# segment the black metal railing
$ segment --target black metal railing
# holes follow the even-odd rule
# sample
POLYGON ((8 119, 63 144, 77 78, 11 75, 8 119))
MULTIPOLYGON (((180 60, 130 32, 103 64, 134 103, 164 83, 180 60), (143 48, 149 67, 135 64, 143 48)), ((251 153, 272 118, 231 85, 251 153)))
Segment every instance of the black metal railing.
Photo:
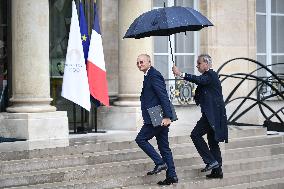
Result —
MULTIPOLYGON (((259 108, 260 112, 264 119, 264 126, 272 128, 271 130, 277 130, 284 131, 284 122, 283 118, 284 112, 284 107, 276 108, 271 106, 268 100, 284 100, 284 73, 274 73, 271 68, 274 66, 283 66, 284 63, 276 63, 269 65, 265 65, 255 60, 248 58, 240 58, 235 58, 227 61, 221 65, 217 72, 219 75, 222 85, 228 80, 234 80, 230 85, 234 85, 224 101, 227 107, 231 103, 239 101, 239 102, 228 116, 228 124, 235 125, 244 125, 242 126, 257 125, 250 123, 243 123, 239 120, 247 115, 250 110, 255 107, 259 108), (232 73, 228 74, 222 73, 223 68, 232 64, 249 64, 255 64, 258 68, 248 73, 232 73), (244 81, 252 81, 256 83, 250 90, 246 91, 246 95, 241 96, 244 92, 239 93, 239 90, 242 90, 242 86, 248 84, 244 81), (257 76, 258 71, 264 71, 268 73, 269 77, 265 77, 257 76), (279 122, 272 121, 272 118, 276 118, 279 122), (280 129, 274 126, 278 124, 282 128, 280 129), (248 107, 244 104, 250 100, 248 107)), ((181 79, 166 79, 167 88, 171 101, 176 105, 187 105, 193 103, 193 98, 195 93, 196 85, 181 79)))
POLYGON ((284 86, 283 73, 277 73, 273 72, 270 68, 277 65, 277 66, 284 65, 284 63, 277 63, 269 65, 265 65, 255 60, 248 58, 234 58, 224 63, 217 71, 222 83, 229 79, 233 79, 238 81, 234 87, 225 100, 226 106, 231 103, 237 100, 241 100, 241 102, 235 107, 233 111, 228 117, 228 123, 235 125, 254 125, 249 123, 241 123, 239 120, 253 108, 258 107, 261 113, 265 120, 264 126, 269 126, 277 124, 284 130, 284 123, 282 118, 284 114, 284 107, 282 107, 277 110, 269 105, 268 100, 284 100, 284 86), (250 64, 254 64, 258 66, 258 68, 249 73, 231 73, 230 75, 221 73, 222 69, 227 65, 241 63, 250 64), (249 91, 247 91, 247 96, 240 96, 234 97, 236 92, 241 88, 245 81, 255 81, 256 85, 249 91), (257 71, 264 70, 271 76, 267 77, 257 77, 257 71), (252 104, 248 107, 243 109, 244 103, 251 100, 252 104), (270 111, 270 115, 265 114, 264 108, 270 111), (274 117, 280 122, 276 122, 272 121, 274 117))

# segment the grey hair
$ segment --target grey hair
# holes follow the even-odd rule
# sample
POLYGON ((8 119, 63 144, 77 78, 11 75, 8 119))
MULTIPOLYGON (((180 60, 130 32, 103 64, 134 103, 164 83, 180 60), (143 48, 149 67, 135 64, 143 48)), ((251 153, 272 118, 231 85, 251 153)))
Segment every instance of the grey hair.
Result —
POLYGON ((204 61, 208 64, 212 64, 212 58, 207 54, 202 54, 198 56, 200 57, 198 58, 203 58, 204 61))
POLYGON ((146 57, 146 58, 151 64, 151 59, 150 55, 146 54, 141 54, 137 57, 142 56, 146 57))

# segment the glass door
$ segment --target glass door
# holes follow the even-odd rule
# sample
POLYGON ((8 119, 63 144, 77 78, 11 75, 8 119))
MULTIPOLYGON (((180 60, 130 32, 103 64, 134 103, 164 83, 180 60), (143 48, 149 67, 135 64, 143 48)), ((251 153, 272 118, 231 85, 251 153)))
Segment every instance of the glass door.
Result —
POLYGON ((8 46, 7 48, 8 40, 7 32, 8 30, 8 19, 7 21, 8 15, 8 1, 6 0, 0 0, 0 111, 3 113, 8 105, 8 82, 7 84, 8 76, 8 46))
MULTIPOLYGON (((58 111, 67 111, 69 122, 69 128, 71 132, 78 133, 84 133, 91 132, 95 128, 96 124, 96 114, 94 106, 90 113, 85 110, 72 102, 67 100, 61 96, 62 85, 64 70, 65 59, 67 51, 68 42, 72 13, 72 1, 68 0, 49 0, 50 18, 50 76, 51 98, 53 98, 52 105, 56 107, 58 111)), ((94 0, 81 0, 83 5, 86 19, 88 23, 89 28, 89 32, 91 32, 91 24, 93 21, 93 6, 94 0)), ((79 4, 80 0, 75 0, 76 6, 79 11, 79 4)))

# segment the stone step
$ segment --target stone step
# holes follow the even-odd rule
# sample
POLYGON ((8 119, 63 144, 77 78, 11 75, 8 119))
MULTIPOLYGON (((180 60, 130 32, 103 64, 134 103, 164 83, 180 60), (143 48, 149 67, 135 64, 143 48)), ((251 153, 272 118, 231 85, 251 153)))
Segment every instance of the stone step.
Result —
POLYGON ((284 187, 284 178, 275 178, 277 179, 272 179, 260 181, 248 183, 239 184, 230 186, 221 187, 211 188, 214 189, 283 189, 284 187))
MULTIPOLYGON (((116 134, 117 135, 95 136, 91 137, 70 139, 69 144, 64 147, 50 148, 39 149, 29 150, 25 150, 25 146, 28 145, 26 141, 21 142, 9 143, 0 143, 0 161, 19 160, 24 159, 41 158, 57 156, 63 156, 76 154, 89 153, 118 150, 137 148, 137 145, 134 140, 137 133, 133 133, 128 136, 116 134), (24 146, 20 148, 19 146, 24 146)), ((232 125, 229 129, 229 135, 230 139, 241 138, 245 137, 266 136, 266 129, 261 127, 233 127, 232 125)), ((171 144, 175 144, 186 143, 191 142, 190 137, 190 131, 187 133, 183 133, 178 136, 171 136, 169 140, 171 144)), ((154 139, 152 143, 156 143, 154 139)))
MULTIPOLYGON (((95 176, 100 177, 117 173, 130 172, 134 170, 137 171, 141 171, 145 172, 151 169, 153 165, 152 161, 148 158, 144 159, 141 159, 129 161, 116 162, 99 164, 91 165, 84 165, 75 167, 73 164, 73 168, 69 167, 64 168, 60 169, 54 169, 49 173, 56 172, 66 172, 70 171, 77 172, 82 172, 82 170, 91 174, 92 170, 96 170, 96 172, 92 173, 94 177, 95 176)), ((275 145, 271 145, 255 147, 250 147, 246 148, 229 150, 223 153, 223 157, 224 161, 237 160, 242 159, 259 157, 275 155, 284 154, 284 144, 277 144, 275 145)), ((175 160, 176 166, 185 166, 191 165, 198 164, 202 162, 198 154, 190 154, 186 155, 178 155, 174 156, 175 160)), ((4 179, 6 175, 13 173, 17 173, 10 176, 23 175, 22 170, 16 170, 18 169, 9 165, 5 168, 1 170, 6 173, 1 175, 4 179), (11 170, 7 170, 7 168, 12 168, 11 170)), ((25 171, 32 173, 33 169, 29 169, 25 171)), ((46 170, 46 167, 42 167, 38 170, 46 170)))
MULTIPOLYGON (((273 181, 280 181, 280 184, 276 184, 276 182, 274 186, 281 186, 283 181, 284 173, 284 169, 283 164, 281 167, 277 167, 262 169, 249 170, 241 172, 237 172, 226 174, 223 179, 205 179, 205 177, 190 178, 186 178, 180 179, 178 184, 176 184, 164 187, 162 188, 172 189, 211 189, 220 188, 236 189, 246 189, 247 185, 250 189, 254 188, 255 189, 258 187, 256 182, 265 182, 265 180, 268 184, 270 180, 273 179, 273 181), (252 187, 254 184, 256 188, 252 187), (238 185, 243 187, 239 188, 238 185)), ((156 189, 160 189, 161 187, 156 184, 146 184, 142 185, 138 185, 122 187, 112 187, 118 189, 149 189, 147 188, 156 189)), ((85 188, 91 188, 90 186, 85 188)), ((266 189, 265 187, 261 189, 266 189)))
MULTIPOLYGON (((69 167, 100 164, 105 163, 117 162, 148 158, 143 151, 138 148, 134 148, 135 149, 115 150, 110 152, 84 153, 86 154, 53 157, 41 158, 37 158, 25 160, 21 160, 5 161, 0 162, 1 169, 0 170, 0 175, 18 172, 23 172, 41 170, 69 167)), ((254 156, 255 155, 263 156, 273 154, 270 152, 272 149, 275 154, 277 152, 281 154, 284 150, 284 146, 280 146, 275 149, 271 146, 268 145, 273 145, 282 144, 282 136, 278 136, 266 137, 261 136, 259 137, 254 137, 238 139, 231 140, 230 142, 221 148, 224 154, 225 159, 226 155, 225 151, 240 148, 245 149, 246 145, 252 148, 253 147, 255 152, 254 156), (259 145, 264 147, 262 151, 255 151, 259 145), (236 144, 240 142, 241 146, 236 144)), ((172 145, 173 152, 174 156, 181 155, 191 154, 196 153, 196 149, 192 143, 186 143, 182 144, 176 144, 172 145)), ((243 153, 234 153, 239 158, 243 157, 244 158, 248 157, 251 151, 247 150, 243 150, 243 153)))
POLYGON ((267 183, 263 183, 263 185, 254 186, 250 186, 248 189, 284 189, 284 178, 279 178, 281 179, 276 180, 278 179, 273 179, 271 182, 267 183))
MULTIPOLYGON (((251 170, 255 170, 257 169, 262 170, 269 169, 273 167, 277 168, 279 165, 283 165, 283 157, 279 159, 279 158, 276 157, 275 159, 265 158, 259 158, 247 160, 238 161, 234 161, 234 163, 229 162, 225 162, 223 168, 225 175, 236 172, 240 173, 244 171, 251 170)), ((156 184, 159 180, 163 180, 166 176, 161 174, 159 177, 147 178, 147 176, 139 176, 132 178, 128 178, 128 179, 124 181, 122 186, 132 185, 143 184, 152 184, 156 185, 156 184)), ((192 167, 188 168, 183 167, 182 170, 176 170, 178 171, 178 175, 181 180, 183 179, 196 178, 200 178, 204 177, 204 173, 200 173, 200 166, 190 166, 192 167)))
MULTIPOLYGON (((105 141, 102 140, 90 139, 86 141, 86 139, 81 141, 70 143, 69 146, 64 147, 52 148, 39 149, 29 150, 18 151, 2 152, 0 154, 0 160, 4 161, 17 160, 25 159, 40 158, 71 155, 77 154, 92 153, 109 151, 138 148, 135 141, 135 137, 134 137, 124 141, 109 140, 105 141)), ((170 143, 173 144, 188 143, 190 138, 189 135, 183 135, 179 136, 174 136, 169 138, 170 143)), ((154 140, 151 142, 154 143, 154 140)))
MULTIPOLYGON (((224 179, 220 180, 205 180, 204 175, 200 173, 200 165, 182 167, 178 167, 177 170, 180 182, 175 188, 205 188, 235 185, 242 183, 246 183, 278 178, 282 178, 284 175, 284 169, 283 165, 284 161, 284 156, 280 157, 269 157, 253 158, 240 161, 230 161, 225 163, 223 167, 225 175, 224 179)), ((33 179, 37 185, 23 186, 14 188, 31 188, 29 189, 38 188, 93 188, 91 189, 100 188, 106 188, 125 187, 130 189, 149 188, 161 188, 154 183, 165 178, 164 173, 152 176, 146 176, 144 173, 136 172, 134 173, 112 175, 112 177, 98 177, 92 178, 92 176, 88 176, 88 178, 83 180, 71 180, 60 182, 57 178, 53 183, 41 184, 44 180, 38 180, 34 177, 28 179, 29 183, 33 179)), ((3 182, 8 186, 9 179, 4 179, 3 182)))
MULTIPOLYGON (((95 166, 73 167, 61 169, 56 169, 52 170, 31 172, 11 174, 1 176, 0 183, 8 183, 13 184, 24 185, 28 180, 30 184, 36 184, 40 181, 44 180, 44 182, 60 182, 66 180, 86 179, 89 177, 98 178, 102 178, 116 175, 129 174, 125 176, 132 176, 136 173, 142 174, 141 173, 145 174, 145 172, 153 167, 153 163, 148 159, 138 160, 119 162, 114 163, 100 164, 95 166)), ((240 156, 234 156, 236 154, 245 154, 252 149, 249 149, 243 152, 242 152, 240 148, 239 152, 234 151, 226 153, 224 160, 224 168, 228 173, 232 168, 232 170, 239 169, 239 161, 246 170, 253 161, 253 166, 259 164, 258 167, 270 165, 275 161, 268 162, 266 161, 270 161, 272 157, 276 160, 279 155, 273 156, 255 157, 254 154, 258 153, 251 153, 251 157, 246 159, 239 159, 240 156), (233 165, 231 165, 231 169, 225 167, 228 160, 233 161, 233 165), (244 166, 244 162, 248 161, 250 163, 248 165, 244 166), (265 163, 261 162, 265 160, 265 163), (233 159, 235 157, 238 159, 233 159)), ((196 153, 195 156, 190 155, 184 156, 184 155, 175 157, 175 165, 182 168, 187 167, 190 171, 194 165, 198 165, 202 163, 201 159, 196 153)), ((194 172, 190 172, 196 174, 200 171, 194 172)), ((197 171, 200 167, 195 168, 197 171)), ((282 159, 284 155, 280 155, 282 159)), ((251 170, 255 167, 250 167, 251 170)), ((258 150, 266 151, 262 149, 258 150)))
POLYGON ((257 127, 251 126, 229 126, 229 130, 228 128, 229 134, 229 138, 241 138, 245 137, 262 136, 266 136, 267 134, 267 128, 263 127, 255 126, 257 127))
POLYGON ((225 145, 225 149, 242 148, 243 146, 248 147, 258 146, 265 145, 273 144, 278 143, 283 143, 284 141, 284 135, 277 135, 273 136, 266 136, 262 137, 262 136, 251 137, 236 139, 229 140, 229 143, 225 145), (266 138, 270 140, 263 140, 263 138, 266 138), (239 142, 234 142, 237 141, 239 142))

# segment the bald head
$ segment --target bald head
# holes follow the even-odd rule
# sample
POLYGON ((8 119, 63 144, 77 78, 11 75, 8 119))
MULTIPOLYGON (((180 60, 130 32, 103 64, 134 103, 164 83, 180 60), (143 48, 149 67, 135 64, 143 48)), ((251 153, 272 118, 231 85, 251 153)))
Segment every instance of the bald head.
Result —
POLYGON ((151 59, 149 55, 147 54, 140 54, 137 58, 137 66, 139 70, 145 73, 146 73, 146 72, 151 66, 151 59))

